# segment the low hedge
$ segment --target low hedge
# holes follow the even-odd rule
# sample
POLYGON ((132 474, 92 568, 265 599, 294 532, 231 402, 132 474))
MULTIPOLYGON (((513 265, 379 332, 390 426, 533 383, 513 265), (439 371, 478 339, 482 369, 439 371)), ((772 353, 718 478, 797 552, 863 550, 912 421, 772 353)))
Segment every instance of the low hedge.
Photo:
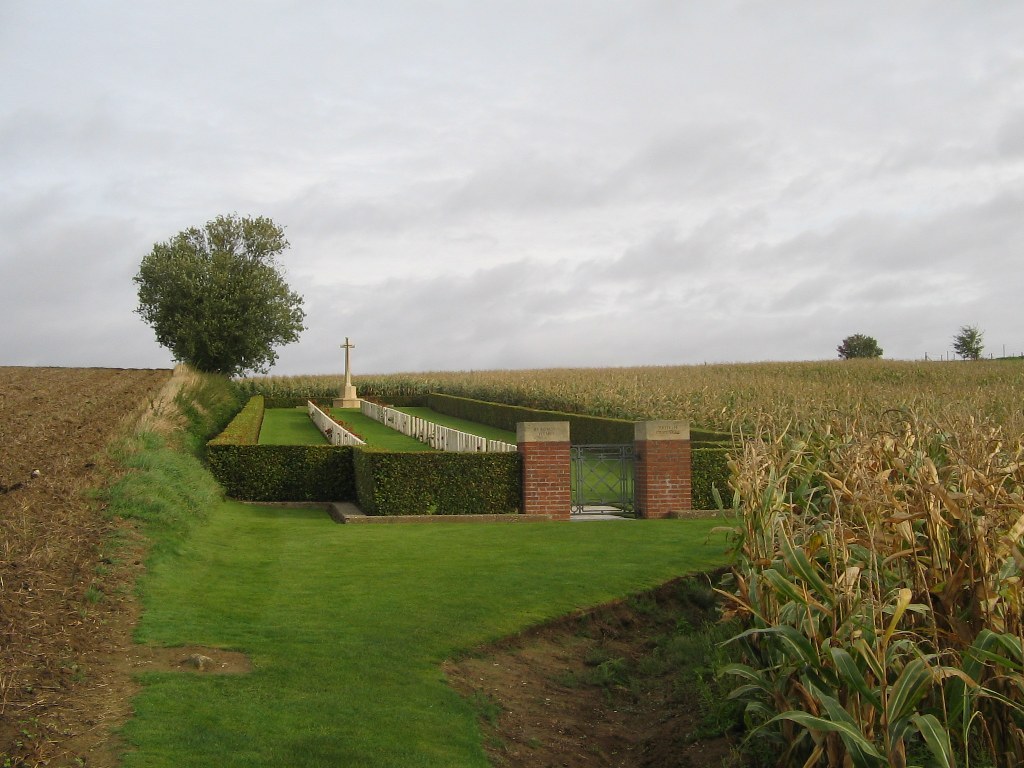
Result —
POLYGON ((431 393, 427 399, 428 407, 440 413, 515 432, 518 422, 558 421, 569 421, 571 441, 576 444, 632 443, 635 425, 630 421, 534 409, 435 393, 431 393))
POLYGON ((519 511, 521 492, 521 459, 519 454, 449 453, 396 453, 341 446, 311 445, 258 445, 259 433, 265 410, 265 397, 256 394, 223 432, 207 444, 207 462, 211 472, 232 498, 249 501, 356 501, 368 515, 426 514, 513 514, 519 511))
POLYGON ((278 396, 267 396, 265 402, 265 407, 269 409, 280 408, 289 408, 305 406, 308 400, 317 400, 317 398, 309 397, 284 395, 286 396, 276 395, 278 396))
POLYGON ((210 442, 207 449, 207 462, 212 473, 231 498, 250 501, 355 501, 356 490, 351 446, 313 445, 309 446, 232 444, 210 442))
POLYGON ((358 448, 354 451, 355 480, 359 506, 368 515, 411 515, 516 514, 520 512, 521 498, 521 456, 517 453, 447 453, 441 452, 397 453, 358 448))
MULTIPOLYGON (((634 441, 635 422, 627 420, 529 408, 436 393, 427 396, 427 405, 437 412, 514 432, 518 422, 557 421, 568 421, 570 425, 570 439, 573 444, 628 444, 634 441)), ((730 442, 730 434, 691 428, 691 443, 695 445, 730 442)))
POLYGON ((730 449, 723 447, 694 447, 691 452, 692 475, 691 479, 692 505, 695 510, 710 510, 718 508, 712 492, 712 487, 717 487, 723 501, 727 506, 731 501, 731 492, 728 485, 730 475, 727 463, 730 449))
POLYGON ((265 398, 261 395, 255 395, 249 399, 243 408, 239 411, 222 432, 211 440, 208 445, 256 445, 259 441, 259 437, 265 411, 265 398))
MULTIPOLYGON (((320 405, 328 407, 333 407, 333 401, 339 397, 336 393, 333 397, 325 397, 315 394, 308 396, 289 394, 281 394, 277 395, 265 396, 265 408, 287 408, 304 406, 309 399, 320 405)), ((427 397, 420 395, 378 397, 372 392, 358 392, 359 398, 395 407, 419 407, 427 405, 427 397)))
MULTIPOLYGON (((367 515, 441 514, 517 514, 521 505, 521 456, 517 453, 397 453, 344 446, 293 446, 257 444, 266 402, 263 396, 254 395, 222 433, 208 443, 206 458, 211 471, 230 497, 251 501, 356 501, 367 515)), ((633 438, 633 422, 524 408, 431 393, 428 405, 440 412, 514 431, 516 421, 570 421, 574 443, 630 443, 633 438)), ((715 509, 713 486, 729 504, 727 444, 695 443, 692 450, 692 492, 694 509, 715 509)))
POLYGON ((210 471, 232 498, 251 501, 338 501, 355 499, 355 486, 351 447, 315 445, 305 446, 273 445, 258 445, 267 400, 261 395, 254 395, 224 430, 207 444, 206 458, 210 471))
POLYGON ((426 407, 428 403, 427 395, 379 395, 371 389, 367 389, 366 391, 358 393, 361 399, 365 399, 378 404, 396 408, 407 407, 426 407))

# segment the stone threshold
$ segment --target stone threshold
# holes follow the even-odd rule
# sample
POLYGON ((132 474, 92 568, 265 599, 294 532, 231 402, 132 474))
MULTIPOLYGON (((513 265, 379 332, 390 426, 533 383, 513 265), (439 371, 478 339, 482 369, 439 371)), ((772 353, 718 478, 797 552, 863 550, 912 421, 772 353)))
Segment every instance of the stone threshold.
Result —
POLYGON ((273 507, 284 509, 312 509, 325 511, 336 523, 345 524, 435 523, 482 522, 516 523, 549 522, 554 518, 549 515, 497 514, 459 515, 435 515, 431 514, 376 516, 366 515, 352 502, 273 502, 243 501, 242 503, 258 506, 273 507))
POLYGON ((335 522, 345 524, 439 523, 478 522, 520 523, 525 522, 549 522, 552 518, 547 515, 493 514, 463 515, 435 515, 431 514, 413 515, 366 515, 355 504, 348 502, 334 502, 327 505, 329 514, 335 522))

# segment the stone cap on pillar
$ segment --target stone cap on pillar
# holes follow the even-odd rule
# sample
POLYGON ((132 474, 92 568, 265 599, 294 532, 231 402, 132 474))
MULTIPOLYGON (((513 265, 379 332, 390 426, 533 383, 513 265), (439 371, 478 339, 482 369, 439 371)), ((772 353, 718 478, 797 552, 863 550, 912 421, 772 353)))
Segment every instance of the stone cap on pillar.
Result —
POLYGON ((547 421, 545 422, 519 422, 516 429, 517 443, 556 442, 570 442, 570 423, 566 421, 547 421))
POLYGON ((650 441, 661 440, 684 441, 690 440, 690 422, 686 420, 652 420, 654 421, 637 422, 634 427, 634 441, 650 441))

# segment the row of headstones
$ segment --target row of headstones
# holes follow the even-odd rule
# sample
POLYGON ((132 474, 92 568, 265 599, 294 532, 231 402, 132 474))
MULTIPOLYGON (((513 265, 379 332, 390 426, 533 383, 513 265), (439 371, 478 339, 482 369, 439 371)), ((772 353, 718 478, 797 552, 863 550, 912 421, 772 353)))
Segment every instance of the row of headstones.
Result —
POLYGON ((451 452, 515 452, 518 446, 501 441, 492 440, 448 427, 384 406, 363 400, 360 406, 362 414, 373 419, 399 432, 429 445, 434 449, 451 452))
POLYGON ((311 420, 328 441, 333 445, 365 445, 365 441, 354 435, 339 424, 311 401, 307 401, 307 411, 311 420))

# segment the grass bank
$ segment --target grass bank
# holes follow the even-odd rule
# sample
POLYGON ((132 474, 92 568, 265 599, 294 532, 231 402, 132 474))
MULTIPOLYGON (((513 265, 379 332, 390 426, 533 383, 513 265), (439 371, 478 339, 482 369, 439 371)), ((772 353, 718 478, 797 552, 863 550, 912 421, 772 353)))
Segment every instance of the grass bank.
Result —
POLYGON ((243 677, 205 677, 166 673, 148 673, 125 734, 136 749, 126 757, 127 766, 401 766, 487 766, 474 709, 447 686, 439 667, 444 658, 570 611, 651 587, 681 573, 709 569, 723 561, 721 540, 706 541, 714 521, 653 521, 642 523, 404 526, 337 526, 320 513, 222 503, 192 532, 176 557, 161 559, 144 580, 145 613, 137 634, 140 642, 165 645, 193 643, 246 651, 254 662, 254 673, 243 677))
MULTIPOLYGON (((138 430, 110 447, 111 457, 127 471, 96 495, 105 505, 107 515, 139 521, 148 540, 151 559, 174 551, 177 545, 223 496, 222 490, 201 462, 206 441, 222 430, 241 406, 226 377, 195 372, 182 366, 174 372, 179 383, 169 401, 160 403, 141 418, 138 430)), ((120 544, 116 539, 109 543, 115 548, 120 544)))

